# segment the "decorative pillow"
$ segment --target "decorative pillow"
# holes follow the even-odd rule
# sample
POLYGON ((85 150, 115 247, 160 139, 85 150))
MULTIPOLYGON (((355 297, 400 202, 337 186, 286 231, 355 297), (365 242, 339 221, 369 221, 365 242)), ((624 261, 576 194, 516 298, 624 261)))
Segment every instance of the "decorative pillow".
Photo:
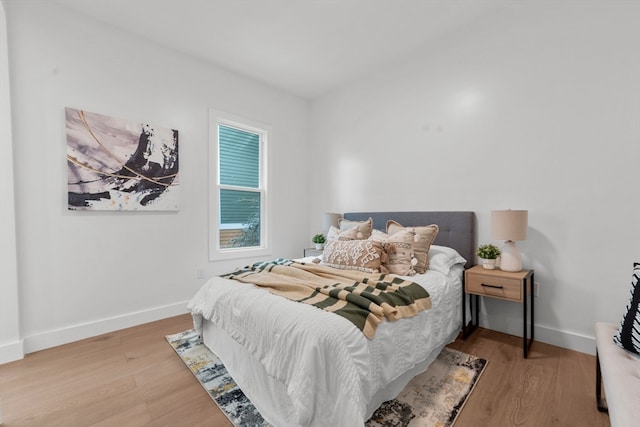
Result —
POLYGON ((440 272, 446 275, 450 273, 451 268, 455 265, 459 264, 466 265, 467 260, 462 257, 455 249, 448 247, 435 245, 431 245, 429 252, 429 269, 440 272))
POLYGON ((638 283, 640 276, 640 263, 634 263, 634 267, 631 284, 631 297, 619 329, 613 339, 616 344, 629 351, 640 355, 640 287, 638 283))
POLYGON ((414 227, 405 227, 393 220, 387 220, 387 234, 392 235, 403 229, 409 230, 415 233, 414 252, 417 263, 414 267, 415 273, 425 273, 429 267, 429 250, 431 245, 438 233, 439 229, 436 224, 426 226, 414 227))
POLYGON ((403 229, 391 236, 378 230, 373 229, 370 239, 382 243, 383 251, 381 263, 381 272, 386 274, 388 273, 406 276, 410 276, 415 274, 413 266, 416 262, 414 255, 414 239, 415 233, 403 229))
POLYGON ((323 255, 323 264, 336 268, 350 270, 356 270, 371 273, 377 273, 380 271, 381 259, 383 248, 380 242, 369 240, 329 240, 325 245, 323 255))
POLYGON ((356 221, 346 220, 343 218, 339 219, 338 223, 340 231, 344 231, 352 228, 357 226, 358 232, 358 239, 367 239, 371 236, 372 230, 373 221, 371 217, 365 221, 356 221))
POLYGON ((370 240, 374 240, 379 242, 383 242, 385 240, 389 237, 389 235, 379 230, 373 228, 371 236, 369 238, 370 240))
POLYGON ((358 229, 357 225, 352 228, 342 231, 331 225, 327 235, 327 240, 354 240, 358 239, 358 229))

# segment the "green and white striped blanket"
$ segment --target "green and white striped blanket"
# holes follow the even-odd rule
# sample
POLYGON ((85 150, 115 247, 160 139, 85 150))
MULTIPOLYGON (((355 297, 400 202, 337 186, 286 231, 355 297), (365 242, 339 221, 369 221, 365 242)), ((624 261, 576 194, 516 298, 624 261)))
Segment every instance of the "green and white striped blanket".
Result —
POLYGON ((367 338, 373 338, 378 324, 385 318, 390 321, 415 316, 419 311, 431 308, 431 300, 427 291, 418 284, 390 274, 372 274, 351 270, 341 270, 313 263, 302 263, 284 259, 279 259, 274 261, 256 263, 220 277, 254 284, 293 301, 309 304, 326 311, 335 313, 349 320, 364 333, 367 338))

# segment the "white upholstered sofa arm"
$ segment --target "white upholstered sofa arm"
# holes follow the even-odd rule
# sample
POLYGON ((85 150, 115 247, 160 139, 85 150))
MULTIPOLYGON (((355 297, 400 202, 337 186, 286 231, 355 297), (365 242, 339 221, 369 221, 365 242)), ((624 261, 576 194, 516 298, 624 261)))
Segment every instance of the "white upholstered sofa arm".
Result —
POLYGON ((598 322, 595 326, 596 345, 597 349, 596 384, 596 396, 598 400, 598 409, 604 411, 608 408, 610 420, 612 427, 630 427, 640 425, 640 357, 619 347, 613 340, 618 328, 617 324, 598 322), (601 389, 601 383, 604 387, 607 407, 605 407, 600 397, 601 389))

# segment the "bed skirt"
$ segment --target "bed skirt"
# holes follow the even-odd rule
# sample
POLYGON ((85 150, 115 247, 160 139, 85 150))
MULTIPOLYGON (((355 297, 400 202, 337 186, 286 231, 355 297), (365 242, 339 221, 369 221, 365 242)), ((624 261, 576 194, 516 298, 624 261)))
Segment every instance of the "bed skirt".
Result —
MULTIPOLYGON (((297 426, 294 407, 287 393, 286 386, 282 381, 266 374, 263 365, 259 362, 220 327, 204 318, 202 333, 204 342, 223 362, 231 375, 264 418, 274 426, 291 427, 297 426)), ((460 327, 454 327, 452 331, 443 342, 438 344, 425 359, 390 383, 384 388, 375 393, 368 403, 364 417, 360 414, 354 413, 349 401, 345 400, 344 408, 337 408, 333 415, 336 418, 325 425, 346 426, 364 425, 364 421, 368 419, 383 402, 393 399, 401 392, 412 378, 425 371, 437 357, 444 346, 456 340, 460 327)))

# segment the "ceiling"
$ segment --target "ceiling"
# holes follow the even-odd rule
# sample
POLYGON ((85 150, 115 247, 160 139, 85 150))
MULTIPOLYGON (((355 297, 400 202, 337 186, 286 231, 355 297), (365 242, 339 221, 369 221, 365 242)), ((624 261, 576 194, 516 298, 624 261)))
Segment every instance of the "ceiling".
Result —
POLYGON ((365 75, 371 70, 407 56, 429 43, 435 43, 489 16, 511 1, 504 0, 481 1, 473 0, 177 0, 54 0, 58 3, 164 46, 177 50, 305 98, 312 99, 365 75))

